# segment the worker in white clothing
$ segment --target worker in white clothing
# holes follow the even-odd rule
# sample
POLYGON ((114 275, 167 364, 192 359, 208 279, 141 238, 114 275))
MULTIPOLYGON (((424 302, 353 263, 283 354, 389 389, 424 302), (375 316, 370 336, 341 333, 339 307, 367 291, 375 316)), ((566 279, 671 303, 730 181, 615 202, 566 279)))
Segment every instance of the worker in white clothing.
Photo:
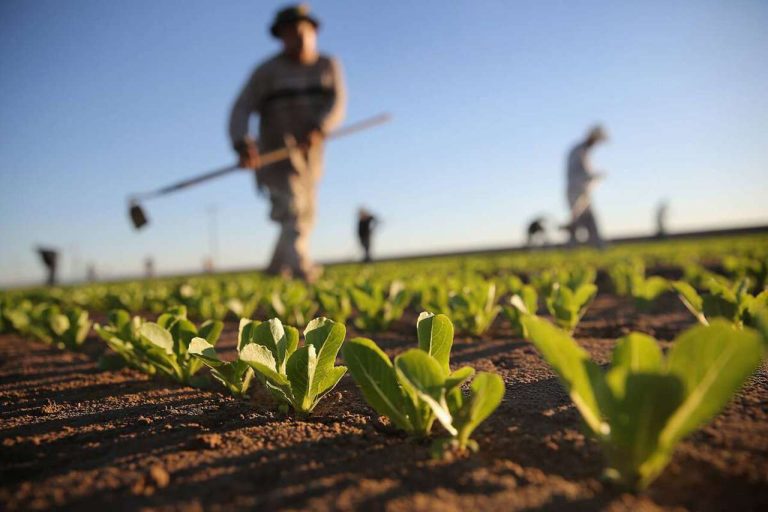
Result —
POLYGON ((604 174, 593 171, 588 158, 590 150, 598 143, 607 139, 607 135, 604 129, 598 125, 590 129, 585 140, 576 145, 569 153, 567 163, 567 197, 571 216, 570 223, 562 227, 569 232, 569 244, 575 244, 578 240, 577 234, 581 231, 586 229, 587 235, 586 242, 597 247, 602 247, 603 243, 591 205, 591 192, 595 184, 603 178, 604 174))

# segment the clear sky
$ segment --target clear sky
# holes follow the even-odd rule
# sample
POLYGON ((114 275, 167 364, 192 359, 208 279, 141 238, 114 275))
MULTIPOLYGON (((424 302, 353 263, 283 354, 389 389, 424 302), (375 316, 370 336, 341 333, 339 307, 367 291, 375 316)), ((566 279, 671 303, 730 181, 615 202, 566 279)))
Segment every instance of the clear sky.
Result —
MULTIPOLYGON (((313 10, 321 18, 320 47, 343 60, 349 91, 348 121, 389 110, 395 117, 391 124, 329 146, 312 251, 320 260, 356 256, 355 211, 364 204, 384 219, 374 245, 379 255, 520 243, 527 220, 540 213, 565 220, 564 155, 594 121, 605 123, 612 140, 594 153, 595 167, 609 174, 593 201, 606 235, 652 232, 655 204, 667 197, 671 229, 768 223, 768 1, 673 0, 633 2, 560 0, 375 2, 359 1, 314 1, 313 10)), ((233 162, 225 127, 231 102, 253 66, 279 49, 266 30, 274 12, 285 2, 170 0, 3 0, 0 11, 0 284, 42 279, 42 269, 31 249, 41 243, 63 249, 63 278, 83 278, 86 263, 94 263, 101 277, 141 273, 143 258, 153 255, 158 272, 198 270, 208 250, 209 210, 216 208, 219 268, 266 265, 278 231, 267 219, 268 202, 255 196, 252 177, 244 173, 146 204, 152 224, 142 232, 132 231, 126 213, 126 196, 233 162)))

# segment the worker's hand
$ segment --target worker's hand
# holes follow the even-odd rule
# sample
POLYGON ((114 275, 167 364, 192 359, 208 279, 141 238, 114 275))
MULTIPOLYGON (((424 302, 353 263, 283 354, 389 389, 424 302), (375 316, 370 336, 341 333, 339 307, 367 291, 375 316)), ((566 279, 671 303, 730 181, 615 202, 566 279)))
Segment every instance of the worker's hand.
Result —
POLYGON ((325 138, 325 134, 323 132, 320 128, 314 128, 308 133, 306 142, 309 147, 317 145, 322 144, 325 138))
POLYGON ((236 146, 236 150, 239 156, 238 166, 242 168, 256 170, 260 165, 260 158, 258 150, 255 144, 251 141, 244 141, 236 146))

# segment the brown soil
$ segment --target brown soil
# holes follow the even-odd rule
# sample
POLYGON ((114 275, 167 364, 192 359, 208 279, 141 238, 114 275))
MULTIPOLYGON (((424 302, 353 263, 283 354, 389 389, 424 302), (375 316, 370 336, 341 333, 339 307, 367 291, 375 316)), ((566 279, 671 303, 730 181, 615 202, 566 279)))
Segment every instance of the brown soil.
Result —
MULTIPOLYGON (((743 392, 711 424, 680 445, 670 466, 647 492, 633 496, 601 482, 602 459, 597 445, 581 433, 578 413, 532 345, 511 337, 506 322, 498 321, 491 335, 481 340, 459 337, 454 347, 453 363, 501 373, 508 389, 502 405, 475 435, 481 451, 469 457, 438 461, 430 459, 428 442, 415 442, 394 431, 372 414, 348 375, 309 419, 299 419, 277 413, 266 395, 257 392, 249 402, 234 399, 215 389, 200 390, 155 380, 131 370, 102 372, 94 364, 100 342, 92 340, 85 354, 65 352, 9 335, 0 338, 0 509, 145 510, 477 510, 647 510, 670 509, 709 510, 765 510, 768 500, 768 374, 765 367, 755 374, 743 392)), ((598 360, 607 362, 614 338, 635 329, 668 341, 693 321, 673 297, 663 299, 651 313, 637 314, 631 302, 601 294, 577 330, 576 337, 598 360)), ((392 354, 414 345, 413 311, 387 334, 371 335, 392 354)), ((221 345, 233 353, 236 325, 228 324, 221 345)))

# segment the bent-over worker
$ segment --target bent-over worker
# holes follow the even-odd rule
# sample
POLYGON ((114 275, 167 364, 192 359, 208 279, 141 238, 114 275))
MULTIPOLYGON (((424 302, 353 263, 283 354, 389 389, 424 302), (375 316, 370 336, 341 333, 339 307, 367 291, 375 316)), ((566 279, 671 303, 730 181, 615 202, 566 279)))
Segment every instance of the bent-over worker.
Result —
POLYGON ((567 199, 570 210, 570 223, 563 227, 570 233, 569 244, 577 243, 577 233, 584 228, 587 232, 587 242, 598 247, 602 247, 603 243, 591 205, 591 192, 595 184, 604 177, 604 173, 599 173, 594 171, 589 160, 589 153, 596 144, 607 139, 607 134, 601 126, 594 126, 588 133, 586 139, 578 144, 570 151, 567 161, 567 199))

